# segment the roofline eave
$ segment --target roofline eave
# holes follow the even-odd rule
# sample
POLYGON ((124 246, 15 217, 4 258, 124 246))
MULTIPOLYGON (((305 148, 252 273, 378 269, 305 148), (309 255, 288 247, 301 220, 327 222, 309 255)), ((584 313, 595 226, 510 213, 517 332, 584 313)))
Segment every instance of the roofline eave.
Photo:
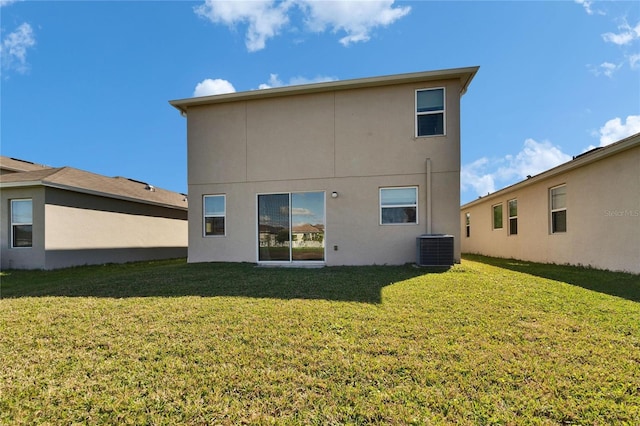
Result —
POLYGON ((319 93, 340 90, 345 90, 389 85, 394 84, 405 84, 414 82, 459 79, 462 84, 460 95, 462 96, 478 71, 478 66, 469 67, 401 74, 396 75, 334 81, 253 90, 223 94, 172 100, 168 102, 182 113, 186 114, 189 107, 204 105, 246 100, 264 99, 289 95, 295 95, 319 93))
POLYGON ((26 181, 22 182, 0 182, 0 188, 21 188, 41 186, 70 191, 80 193, 125 201, 133 202, 141 204, 151 205, 175 209, 188 211, 188 206, 180 206, 146 200, 138 198, 129 197, 82 188, 44 181, 26 181))

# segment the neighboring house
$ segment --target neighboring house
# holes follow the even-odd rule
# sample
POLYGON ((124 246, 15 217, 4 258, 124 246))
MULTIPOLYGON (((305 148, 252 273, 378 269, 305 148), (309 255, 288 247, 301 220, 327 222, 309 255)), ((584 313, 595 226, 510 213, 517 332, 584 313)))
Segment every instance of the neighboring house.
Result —
POLYGON ((56 168, 35 165, 6 157, 0 157, 1 223, 0 237, 1 269, 50 269, 89 264, 115 263, 142 260, 185 257, 187 252, 187 203, 185 195, 168 191, 137 181, 120 177, 111 178, 68 167, 56 168))
POLYGON ((460 187, 460 99, 479 68, 471 67, 267 89, 171 101, 172 105, 187 117, 188 175, 190 201, 188 262, 230 261, 266 264, 320 264, 325 265, 400 264, 416 261, 416 238, 423 234, 452 234, 455 239, 453 258, 460 260, 459 209, 460 187))
POLYGON ((460 209, 463 252, 547 263, 582 265, 602 269, 640 273, 640 133, 607 146, 594 149, 576 157, 571 161, 464 205, 460 209))
POLYGON ((45 169, 49 169, 52 167, 37 164, 27 161, 8 157, 0 156, 0 175, 5 174, 21 172, 41 170, 45 169))

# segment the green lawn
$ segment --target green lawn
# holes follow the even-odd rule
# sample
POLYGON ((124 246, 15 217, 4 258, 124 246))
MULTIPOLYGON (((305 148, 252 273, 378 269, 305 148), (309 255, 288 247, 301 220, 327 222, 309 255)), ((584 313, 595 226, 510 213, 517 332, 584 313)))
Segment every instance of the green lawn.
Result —
POLYGON ((447 271, 424 270, 411 266, 336 267, 317 269, 261 268, 248 264, 187 264, 182 260, 75 268, 56 271, 3 271, 0 281, 0 424, 130 424, 134 425, 277 424, 640 424, 640 276, 472 256, 447 271))

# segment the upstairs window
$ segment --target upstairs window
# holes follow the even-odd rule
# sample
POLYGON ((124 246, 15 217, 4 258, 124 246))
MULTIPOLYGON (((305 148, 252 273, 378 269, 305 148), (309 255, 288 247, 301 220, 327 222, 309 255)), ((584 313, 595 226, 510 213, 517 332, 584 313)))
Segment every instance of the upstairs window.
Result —
POLYGON ((518 222, 517 203, 517 199, 512 200, 508 201, 509 223, 509 235, 518 235, 518 222))
POLYGON ((397 188, 380 188, 380 223, 384 225, 389 224, 417 224, 417 187, 401 187, 397 188))
POLYGON ((566 190, 567 186, 563 185, 550 189, 550 207, 551 233, 562 233, 566 232, 567 228, 566 190))
POLYGON ((438 88, 436 89, 428 89, 416 91, 416 137, 431 136, 445 135, 445 102, 445 88, 438 88))
POLYGON ((502 229, 503 227, 503 208, 502 204, 500 204, 492 206, 493 218, 493 229, 495 230, 502 229))
POLYGON ((27 248, 32 247, 33 237, 32 227, 33 223, 32 200, 30 199, 22 199, 18 200, 11 200, 11 248, 27 248))
POLYGON ((226 195, 207 195, 203 197, 204 213, 204 236, 225 236, 226 228, 225 224, 226 214, 226 195))

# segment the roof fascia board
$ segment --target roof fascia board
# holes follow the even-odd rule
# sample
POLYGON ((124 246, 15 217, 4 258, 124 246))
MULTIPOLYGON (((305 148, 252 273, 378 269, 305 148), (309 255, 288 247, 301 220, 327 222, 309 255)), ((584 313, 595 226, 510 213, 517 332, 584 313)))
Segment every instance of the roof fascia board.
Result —
POLYGON ((39 186, 44 185, 42 181, 37 180, 35 181, 31 181, 9 182, 0 182, 0 188, 15 188, 26 187, 39 186))
POLYGON ((71 186, 55 183, 47 182, 43 182, 44 186, 81 193, 126 201, 171 208, 183 210, 187 210, 187 207, 182 207, 169 204, 156 202, 142 199, 138 198, 130 197, 97 191, 71 186))
POLYGON ((342 80, 327 82, 254 90, 217 95, 182 99, 169 101, 169 103, 181 112, 186 112, 189 107, 235 101, 272 98, 281 96, 306 94, 371 87, 399 84, 405 84, 424 81, 459 79, 462 83, 460 95, 463 95, 480 67, 470 67, 411 73, 356 79, 342 80))
POLYGON ((505 195, 509 193, 536 183, 570 171, 597 161, 622 152, 640 145, 640 133, 593 152, 566 162, 532 177, 508 186, 493 193, 479 198, 461 206, 461 209, 469 208, 473 206, 505 195))
POLYGON ((72 186, 56 183, 44 181, 26 181, 24 182, 10 182, 0 183, 0 188, 13 188, 28 187, 41 186, 64 190, 91 195, 132 202, 143 204, 158 206, 188 211, 188 207, 182 207, 169 204, 150 201, 138 198, 129 197, 108 193, 80 188, 72 186))

